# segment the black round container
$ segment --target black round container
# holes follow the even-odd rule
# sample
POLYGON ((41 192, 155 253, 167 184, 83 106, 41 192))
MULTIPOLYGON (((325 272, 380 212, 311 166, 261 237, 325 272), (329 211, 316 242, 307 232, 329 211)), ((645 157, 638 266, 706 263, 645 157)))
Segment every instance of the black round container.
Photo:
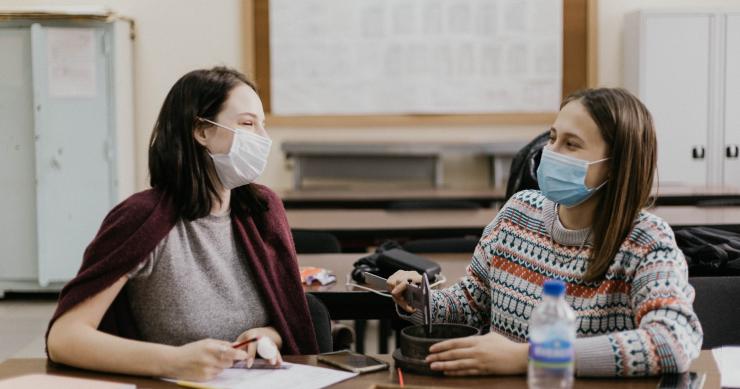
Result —
POLYGON ((393 357, 398 367, 416 373, 428 375, 441 375, 442 372, 432 371, 424 360, 429 353, 429 347, 434 344, 449 339, 478 335, 480 332, 477 328, 461 324, 434 324, 429 337, 426 336, 424 326, 422 325, 407 327, 401 330, 400 348, 393 353, 393 357))

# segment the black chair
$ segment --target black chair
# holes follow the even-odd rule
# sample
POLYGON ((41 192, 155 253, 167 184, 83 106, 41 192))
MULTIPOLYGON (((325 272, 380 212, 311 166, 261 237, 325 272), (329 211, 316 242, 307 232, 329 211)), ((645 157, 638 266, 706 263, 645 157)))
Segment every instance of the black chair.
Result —
POLYGON ((320 354, 333 351, 331 322, 329 312, 326 306, 316 297, 310 294, 306 294, 309 311, 314 327, 320 354))
POLYGON ((459 238, 424 239, 423 239, 406 242, 403 246, 403 249, 410 252, 415 253, 473 253, 479 240, 477 237, 463 237, 459 238))
POLYGON ((693 277, 689 279, 690 283, 695 289, 696 295, 693 307, 701 323, 704 332, 703 349, 710 349, 725 345, 740 345, 740 333, 737 329, 740 322, 740 305, 736 299, 740 296, 740 277, 693 277))
POLYGON ((293 238, 296 248, 296 252, 299 254, 337 253, 341 253, 341 246, 339 241, 336 236, 328 232, 293 229, 292 232, 293 238))
POLYGON ((539 189, 536 172, 540 162, 542 150, 549 141, 549 131, 546 131, 532 140, 517 153, 512 160, 505 196, 505 202, 514 194, 520 191, 528 189, 539 189))

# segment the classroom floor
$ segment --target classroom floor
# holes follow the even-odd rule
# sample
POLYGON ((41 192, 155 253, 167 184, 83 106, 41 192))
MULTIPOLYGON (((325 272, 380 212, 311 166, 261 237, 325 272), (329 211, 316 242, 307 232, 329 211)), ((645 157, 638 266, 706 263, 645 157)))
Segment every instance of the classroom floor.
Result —
MULTIPOLYGON (((37 358, 45 356, 43 338, 47 324, 55 308, 55 300, 0 300, 0 362, 10 358, 37 358)), ((368 321, 365 342, 365 352, 369 354, 377 353, 377 338, 378 334, 377 321, 368 321)))
POLYGON ((44 357, 44 344, 43 337, 49 320, 55 308, 56 300, 0 300, 0 361, 13 357, 23 358, 44 357))

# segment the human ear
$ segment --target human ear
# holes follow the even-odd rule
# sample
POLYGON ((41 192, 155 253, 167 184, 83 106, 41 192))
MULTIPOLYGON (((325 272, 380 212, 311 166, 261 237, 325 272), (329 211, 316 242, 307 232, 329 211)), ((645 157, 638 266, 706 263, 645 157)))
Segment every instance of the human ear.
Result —
POLYGON ((207 137, 205 129, 205 127, 196 127, 193 132, 193 136, 196 141, 200 144, 205 147, 207 144, 207 137))

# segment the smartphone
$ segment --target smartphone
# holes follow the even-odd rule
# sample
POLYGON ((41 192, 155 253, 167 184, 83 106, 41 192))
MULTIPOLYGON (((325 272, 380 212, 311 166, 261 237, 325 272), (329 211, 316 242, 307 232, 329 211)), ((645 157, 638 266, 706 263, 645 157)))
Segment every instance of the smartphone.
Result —
POLYGON ((364 279, 366 284, 372 288, 378 290, 387 290, 387 279, 379 276, 372 273, 367 272, 363 272, 364 279))
POLYGON ((340 351, 322 354, 318 355, 318 361, 323 362, 341 369, 361 374, 369 372, 388 369, 389 365, 383 361, 361 354, 353 352, 349 350, 340 351))

